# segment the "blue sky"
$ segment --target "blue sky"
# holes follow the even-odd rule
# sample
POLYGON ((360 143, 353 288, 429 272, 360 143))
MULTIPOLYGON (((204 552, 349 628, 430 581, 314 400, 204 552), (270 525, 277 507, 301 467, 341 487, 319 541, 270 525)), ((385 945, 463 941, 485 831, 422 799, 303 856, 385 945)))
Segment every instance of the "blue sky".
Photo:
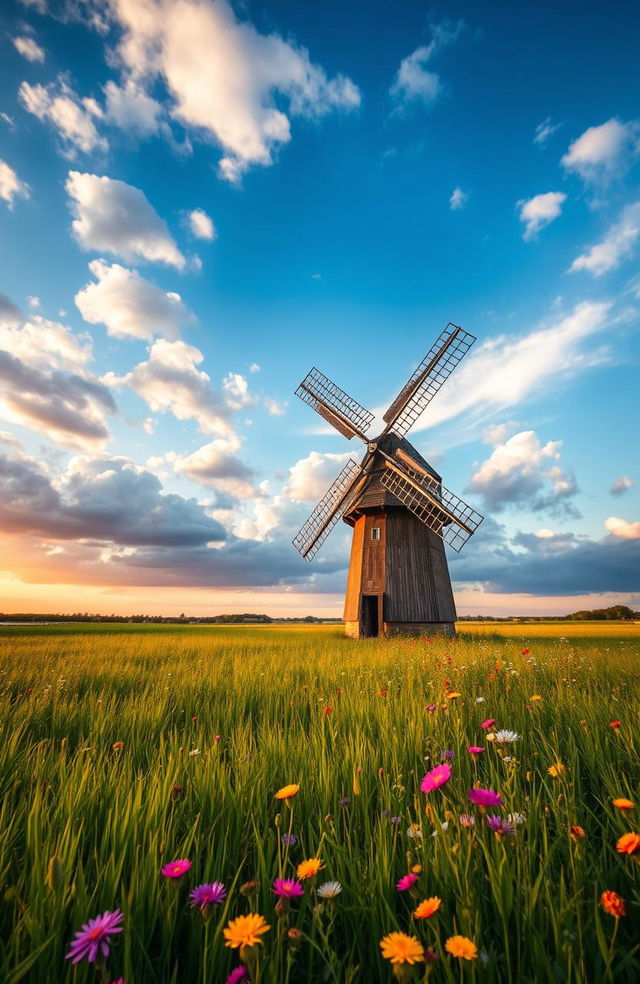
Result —
POLYGON ((353 449, 291 394, 313 363, 373 411, 382 412, 449 319, 479 337, 475 346, 409 437, 437 466, 447 484, 487 516, 477 536, 451 564, 460 613, 558 612, 622 601, 639 607, 638 334, 640 215, 637 55, 640 18, 633 5, 554 3, 242 4, 188 0, 115 0, 111 3, 29 1, 4 4, 0 17, 0 373, 3 582, 5 608, 185 611, 257 610, 340 614, 350 531, 337 529, 310 568, 296 556, 289 541, 353 449))

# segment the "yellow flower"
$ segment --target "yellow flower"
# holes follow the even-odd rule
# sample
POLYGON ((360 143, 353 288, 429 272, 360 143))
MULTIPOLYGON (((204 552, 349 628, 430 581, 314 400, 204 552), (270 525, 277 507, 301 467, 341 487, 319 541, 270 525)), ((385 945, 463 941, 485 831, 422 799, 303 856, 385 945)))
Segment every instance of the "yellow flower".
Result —
POLYGON ((634 808, 634 803, 630 800, 626 798, 617 798, 612 800, 612 804, 617 808, 621 810, 628 810, 634 808))
POLYGON ((416 864, 412 866, 411 871, 412 873, 416 874, 420 874, 422 871, 422 867, 420 864, 416 864))
POLYGON ((223 931, 226 942, 225 946, 233 948, 246 947, 252 947, 263 942, 260 937, 271 928, 266 922, 262 915, 251 913, 247 915, 242 915, 230 921, 223 931))
POLYGON ((452 700, 460 697, 462 693, 454 691, 451 691, 446 694, 447 699, 452 700))
POLYGON ((456 935, 447 940, 445 944, 445 949, 453 956, 461 959, 470 960, 477 958, 478 954, 477 947, 475 943, 464 936, 456 935))
POLYGON ((530 696, 530 700, 533 702, 541 701, 542 699, 543 698, 539 695, 537 694, 530 696))
POLYGON ((322 861, 318 858, 311 858, 300 863, 297 867, 296 871, 298 879, 307 879, 315 876, 323 866, 322 861))
POLYGON ((415 910, 413 914, 414 918, 423 919, 428 919, 441 908, 441 899, 438 897, 431 897, 421 902, 415 910))
POLYGON ((567 769, 559 759, 557 762, 552 765, 548 767, 548 773, 554 778, 561 776, 567 769))
POLYGON ((424 950, 422 945, 415 936, 410 936, 401 932, 391 932, 380 941, 382 956, 393 964, 408 964, 412 965, 424 961, 424 950))
POLYGON ((300 788, 300 784, 289 784, 279 789, 273 797, 279 800, 283 800, 291 798, 297 794, 300 788))

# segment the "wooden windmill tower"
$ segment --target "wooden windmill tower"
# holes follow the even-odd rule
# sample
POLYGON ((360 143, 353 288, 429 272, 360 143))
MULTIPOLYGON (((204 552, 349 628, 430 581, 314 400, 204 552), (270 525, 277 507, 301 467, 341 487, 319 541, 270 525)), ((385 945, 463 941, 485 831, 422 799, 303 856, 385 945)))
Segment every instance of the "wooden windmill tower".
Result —
POLYGON ((404 437, 474 342, 476 337, 449 323, 384 415, 385 429, 373 440, 365 434, 375 417, 314 367, 295 393, 349 440, 356 436, 366 444, 366 454, 359 465, 351 458, 292 542, 304 558, 311 560, 340 518, 354 528, 344 613, 346 633, 354 638, 399 633, 454 633, 456 611, 443 542, 459 551, 481 522, 483 517, 445 487, 438 474, 404 437))

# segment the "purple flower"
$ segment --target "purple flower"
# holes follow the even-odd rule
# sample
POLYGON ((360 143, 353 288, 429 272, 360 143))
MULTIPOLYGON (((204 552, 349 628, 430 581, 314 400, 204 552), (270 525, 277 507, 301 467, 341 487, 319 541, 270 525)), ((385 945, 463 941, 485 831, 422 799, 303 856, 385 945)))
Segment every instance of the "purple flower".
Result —
POLYGON ((81 930, 77 932, 66 959, 71 959, 74 964, 86 957, 89 962, 95 962, 99 955, 106 958, 109 953, 109 945, 111 941, 111 936, 123 931, 123 927, 119 925, 123 918, 123 914, 118 909, 112 912, 108 911, 84 924, 81 930))
POLYGON ((491 830, 499 836, 505 835, 508 836, 513 836, 515 833, 515 827, 498 815, 487 815, 486 820, 487 824, 491 830))
POLYGON ((276 878, 272 885, 272 892, 281 898, 298 898, 304 895, 304 891, 303 886, 297 881, 293 879, 276 878))
POLYGON ((352 800, 348 797, 343 797, 339 799, 339 803, 341 806, 345 806, 350 804, 352 800))
POLYGON ((286 833, 281 836, 281 842, 286 846, 293 846, 296 844, 297 840, 296 836, 292 833, 286 833))
POLYGON ((242 966, 238 966, 232 970, 226 979, 225 984, 239 984, 239 982, 248 982, 247 971, 246 967, 242 966))
POLYGON ((455 754, 453 750, 443 750, 440 752, 441 760, 444 761, 449 761, 453 760, 455 754))
POLYGON ((433 713, 436 709, 436 704, 431 704, 427 706, 426 710, 431 713, 433 713))
POLYGON ((391 815, 391 811, 388 809, 384 809, 382 814, 384 817, 388 817, 391 815))
POLYGON ((399 824, 401 820, 401 816, 392 816, 390 822, 393 824, 399 824))
POLYGON ((202 884, 191 891, 190 895, 192 908, 198 906, 203 914, 209 906, 222 903, 226 897, 226 890, 224 885, 220 882, 213 882, 215 883, 202 884))

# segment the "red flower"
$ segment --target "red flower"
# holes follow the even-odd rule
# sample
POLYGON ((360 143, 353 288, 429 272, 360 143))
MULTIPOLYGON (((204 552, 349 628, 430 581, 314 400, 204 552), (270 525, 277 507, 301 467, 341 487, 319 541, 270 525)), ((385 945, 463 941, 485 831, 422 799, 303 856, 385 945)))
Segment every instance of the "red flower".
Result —
POLYGON ((329 715, 333 712, 333 708, 329 705, 326 705, 324 709, 323 713, 324 717, 329 715))
POLYGON ((528 648, 524 648, 523 650, 522 648, 521 654, 525 656, 529 654, 529 650, 528 648))
POLYGON ((610 722, 610 726, 614 729, 620 728, 621 722, 622 721, 616 720, 610 722))

